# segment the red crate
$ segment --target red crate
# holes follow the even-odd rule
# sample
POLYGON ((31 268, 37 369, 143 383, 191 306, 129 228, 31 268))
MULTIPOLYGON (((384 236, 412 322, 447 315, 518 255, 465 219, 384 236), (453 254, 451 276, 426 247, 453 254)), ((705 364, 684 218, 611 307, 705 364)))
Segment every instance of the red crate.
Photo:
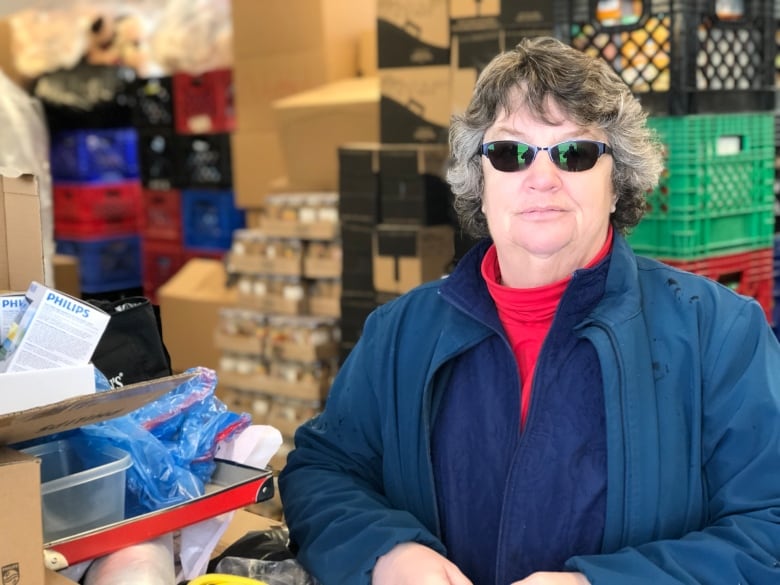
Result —
POLYGON ((235 117, 232 73, 232 69, 219 69, 206 72, 200 75, 194 75, 186 73, 177 73, 173 75, 173 87, 175 130, 181 134, 198 134, 224 132, 231 132, 235 126, 235 117))
POLYGON ((185 256, 181 245, 176 242, 144 239, 142 243, 142 278, 144 295, 157 304, 156 295, 158 288, 167 282, 185 263, 185 256))
POLYGON ((665 263, 693 273, 700 274, 728 286, 741 294, 754 297, 764 309, 767 319, 771 323, 773 319, 774 259, 774 246, 765 249, 688 261, 673 259, 662 259, 665 263))
POLYGON ((182 242, 182 219, 181 196, 180 191, 172 189, 164 190, 143 189, 142 195, 143 205, 141 232, 145 239, 178 242, 182 242))
POLYGON ((53 187, 54 227, 55 237, 64 239, 113 235, 135 234, 139 233, 142 201, 141 196, 141 186, 138 180, 113 183, 55 183, 53 187))

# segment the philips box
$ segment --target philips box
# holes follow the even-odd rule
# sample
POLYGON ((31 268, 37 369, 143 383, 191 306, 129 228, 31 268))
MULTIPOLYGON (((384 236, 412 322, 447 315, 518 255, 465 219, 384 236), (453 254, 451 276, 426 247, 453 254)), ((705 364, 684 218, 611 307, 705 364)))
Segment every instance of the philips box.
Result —
POLYGON ((85 364, 89 362, 109 322, 110 315, 96 307, 34 281, 29 286, 25 294, 29 305, 11 326, 0 347, 0 372, 17 372, 31 370, 40 370, 85 364))
POLYGON ((0 293, 0 341, 5 339, 11 326, 26 309, 29 303, 23 293, 0 293))

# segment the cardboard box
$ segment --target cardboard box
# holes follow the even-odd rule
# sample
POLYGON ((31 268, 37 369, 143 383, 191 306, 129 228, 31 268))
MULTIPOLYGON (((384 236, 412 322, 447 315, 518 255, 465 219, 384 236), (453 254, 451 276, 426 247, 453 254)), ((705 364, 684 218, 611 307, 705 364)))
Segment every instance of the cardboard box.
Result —
POLYGON ((75 256, 62 254, 55 254, 53 258, 54 282, 53 286, 59 290, 67 294, 77 298, 81 298, 79 257, 75 256))
POLYGON ((247 132, 239 130, 231 133, 232 168, 234 197, 235 205, 239 208, 253 208, 262 207, 271 189, 270 184, 286 174, 277 131, 251 131, 247 132))
POLYGON ((44 281, 44 259, 40 201, 37 180, 34 175, 8 168, 0 167, 0 290, 25 291, 33 280, 44 281))
POLYGON ((378 68, 440 65, 449 64, 450 34, 448 12, 448 0, 378 0, 377 5, 378 68))
POLYGON ((501 0, 449 0, 449 10, 450 18, 454 20, 461 19, 473 19, 499 16, 501 7, 501 0))
POLYGON ((503 31, 497 25, 493 28, 453 34, 452 44, 451 98, 452 102, 451 111, 458 113, 463 113, 471 99, 478 75, 490 60, 505 48, 503 31))
POLYGON ((355 66, 336 72, 329 72, 315 50, 298 50, 276 55, 259 55, 237 59, 233 66, 234 78, 237 128, 242 131, 266 131, 275 130, 272 105, 275 100, 299 93, 342 78, 354 77, 355 66))
POLYGON ((379 69, 381 98, 380 107, 380 139, 382 143, 447 143, 451 109, 450 89, 451 85, 450 76, 451 69, 449 64, 418 67, 404 67, 379 69))
POLYGON ((218 542, 212 554, 212 558, 219 556, 226 548, 251 532, 263 531, 282 526, 282 522, 259 515, 243 509, 239 509, 234 513, 230 522, 218 542))
POLYGON ((373 27, 371 30, 365 31, 360 35, 358 50, 358 59, 357 76, 361 77, 376 76, 378 72, 377 32, 373 27))
POLYGON ((192 367, 201 366, 217 370, 221 353, 214 343, 214 334, 219 322, 219 309, 236 304, 236 290, 227 287, 227 274, 222 261, 208 259, 196 258, 187 262, 168 282, 158 289, 163 338, 171 357, 173 372, 181 372, 192 367))
POLYGON ((453 257, 453 228, 447 225, 427 226, 413 226, 389 224, 380 224, 375 231, 373 247, 374 251, 373 262, 374 286, 377 291, 402 294, 427 281, 438 279, 445 275, 453 257))
POLYGON ((53 403, 69 398, 95 393, 95 373, 93 364, 85 364, 47 369, 5 373, 0 373, 0 414, 17 412, 53 403))
POLYGON ((324 53, 326 62, 340 61, 353 63, 353 68, 357 61, 357 45, 361 34, 375 27, 376 7, 374 2, 356 2, 352 0, 298 0, 286 3, 262 2, 255 0, 232 0, 234 56, 238 59, 248 56, 263 55, 275 55, 303 49, 318 49, 324 53))
POLYGON ((10 445, 91 424, 126 414, 163 395, 193 377, 193 374, 185 373, 128 385, 118 389, 97 392, 89 395, 70 398, 17 412, 0 414, 0 445, 10 445))
POLYGON ((551 2, 540 2, 533 0, 511 0, 513 1, 502 0, 499 20, 503 23, 509 26, 522 27, 552 27, 563 21, 556 22, 556 17, 561 18, 563 14, 557 14, 556 7, 557 3, 551 2))
POLYGON ((3 528, 0 532, 0 582, 9 584, 30 585, 40 585, 44 578, 44 566, 42 560, 43 539, 41 509, 40 470, 40 461, 33 457, 5 447, 0 447, 0 521, 3 528))
POLYGON ((377 141, 379 136, 379 80, 375 77, 337 81, 317 88, 275 101, 273 107, 287 173, 288 187, 302 190, 337 190, 339 178, 338 147, 346 142, 377 141))

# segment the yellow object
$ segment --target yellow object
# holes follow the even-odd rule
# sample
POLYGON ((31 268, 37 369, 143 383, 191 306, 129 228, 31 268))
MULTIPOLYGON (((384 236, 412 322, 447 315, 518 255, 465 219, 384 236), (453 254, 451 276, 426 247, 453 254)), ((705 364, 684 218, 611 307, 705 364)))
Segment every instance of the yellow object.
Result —
POLYGON ((241 576, 214 573, 212 574, 205 574, 189 581, 187 585, 269 585, 263 581, 241 576))

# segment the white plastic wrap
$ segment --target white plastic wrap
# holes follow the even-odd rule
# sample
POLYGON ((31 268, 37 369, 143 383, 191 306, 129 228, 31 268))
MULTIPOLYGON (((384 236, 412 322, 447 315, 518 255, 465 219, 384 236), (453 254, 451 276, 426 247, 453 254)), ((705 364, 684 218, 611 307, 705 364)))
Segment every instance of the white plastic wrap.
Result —
POLYGON ((232 41, 231 0, 169 0, 159 18, 157 27, 151 35, 150 52, 152 60, 168 73, 184 72, 196 75, 212 70, 231 67, 233 62, 232 41))
POLYGON ((65 6, 61 9, 46 10, 28 9, 13 14, 10 18, 15 68, 26 78, 33 79, 44 73, 61 68, 70 68, 80 60, 85 52, 87 39, 86 32, 91 21, 91 14, 65 6))
POLYGON ((160 69, 151 60, 149 54, 149 40, 161 12, 159 0, 38 0, 29 4, 29 8, 15 12, 10 17, 15 68, 26 78, 34 79, 45 73, 73 67, 83 59, 94 64, 124 65, 136 69, 140 77, 158 74, 160 69), (103 25, 99 34, 90 29, 97 19, 102 19, 103 25))
POLYGON ((0 166, 8 167, 35 174, 38 179, 43 239, 45 282, 48 286, 55 286, 53 268, 54 243, 52 182, 49 161, 49 135, 41 104, 8 78, 4 73, 0 72, 0 127, 4 128, 0 136, 0 166))
POLYGON ((175 577, 173 545, 173 537, 171 533, 140 544, 130 546, 95 560, 90 566, 85 575, 83 581, 84 585, 171 585, 176 582, 175 577))

